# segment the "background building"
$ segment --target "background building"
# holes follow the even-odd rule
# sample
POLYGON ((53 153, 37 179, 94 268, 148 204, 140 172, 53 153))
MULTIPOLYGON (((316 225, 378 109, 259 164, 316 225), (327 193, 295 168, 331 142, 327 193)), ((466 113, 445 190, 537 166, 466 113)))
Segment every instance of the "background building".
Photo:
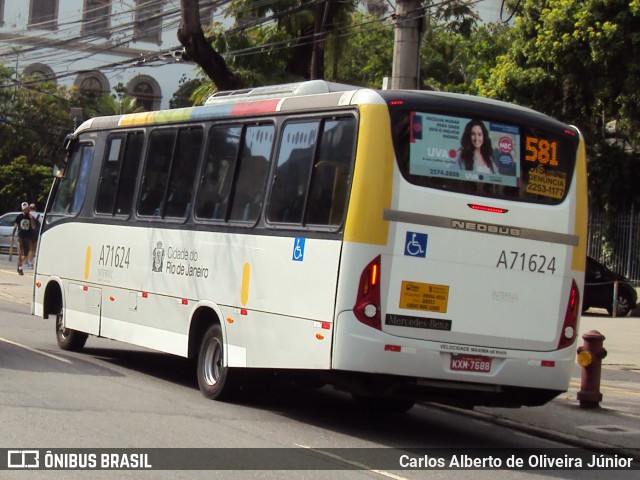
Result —
MULTIPOLYGON (((173 0, 0 0, 0 63, 15 69, 21 74, 38 75, 61 85, 102 92, 115 93, 114 88, 120 84, 147 110, 167 108, 182 79, 195 78, 195 64, 183 62, 180 57, 181 47, 176 35, 180 19, 180 1, 173 0)), ((214 0, 201 0, 204 23, 212 18, 214 0)))

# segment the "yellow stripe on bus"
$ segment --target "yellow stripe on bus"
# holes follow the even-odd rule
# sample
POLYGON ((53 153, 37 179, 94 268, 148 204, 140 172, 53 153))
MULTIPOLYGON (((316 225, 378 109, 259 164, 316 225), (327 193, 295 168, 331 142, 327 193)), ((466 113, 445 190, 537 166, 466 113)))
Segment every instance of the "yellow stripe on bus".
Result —
POLYGON ((251 267, 249 263, 245 263, 243 269, 242 283, 241 292, 241 305, 246 306, 248 302, 249 291, 250 275, 251 267))
POLYGON ((585 271, 586 265, 587 221, 588 223, 587 200, 587 180, 586 151, 583 139, 578 148, 576 163, 576 175, 577 187, 576 194, 575 233, 580 239, 578 245, 573 248, 572 263, 572 270, 581 272, 585 271))
POLYGON ((382 245, 388 243, 389 222, 383 219, 383 211, 391 207, 394 154, 391 136, 389 130, 390 121, 387 105, 360 105, 360 132, 358 140, 354 176, 344 234, 345 241, 382 245))
POLYGON ((90 271, 91 251, 91 246, 88 246, 86 250, 85 260, 84 277, 85 280, 88 280, 90 275, 90 271))

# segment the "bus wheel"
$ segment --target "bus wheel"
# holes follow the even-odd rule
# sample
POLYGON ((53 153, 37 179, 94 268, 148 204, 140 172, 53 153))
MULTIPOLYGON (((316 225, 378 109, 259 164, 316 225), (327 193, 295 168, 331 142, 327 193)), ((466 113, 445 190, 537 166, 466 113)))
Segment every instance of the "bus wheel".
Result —
POLYGON ((352 394, 352 397, 355 403, 366 411, 373 413, 404 413, 411 409, 415 405, 415 401, 411 400, 403 399, 379 397, 368 396, 357 394, 352 394))
POLYGON ((60 311, 56 315, 56 322, 55 326, 56 332, 56 337, 58 345, 62 350, 79 352, 83 349, 88 338, 88 334, 70 329, 64 327, 63 309, 61 307, 60 311))
POLYGON ((197 367, 197 376, 199 387, 201 392, 206 398, 223 401, 232 399, 238 392, 240 388, 238 377, 238 373, 229 368, 224 366, 224 352, 222 331, 220 325, 214 324, 207 329, 202 339, 198 354, 197 367))

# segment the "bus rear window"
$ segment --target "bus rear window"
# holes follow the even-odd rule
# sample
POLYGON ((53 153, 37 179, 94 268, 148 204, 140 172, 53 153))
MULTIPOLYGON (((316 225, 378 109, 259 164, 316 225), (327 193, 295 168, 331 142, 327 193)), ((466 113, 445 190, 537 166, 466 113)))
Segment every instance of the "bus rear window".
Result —
POLYGON ((465 118, 456 116, 415 111, 402 110, 393 112, 392 122, 395 148, 400 169, 404 177, 413 184, 469 194, 546 204, 557 204, 563 201, 569 189, 575 163, 578 135, 572 131, 521 124, 507 120, 499 121, 483 118, 465 118))

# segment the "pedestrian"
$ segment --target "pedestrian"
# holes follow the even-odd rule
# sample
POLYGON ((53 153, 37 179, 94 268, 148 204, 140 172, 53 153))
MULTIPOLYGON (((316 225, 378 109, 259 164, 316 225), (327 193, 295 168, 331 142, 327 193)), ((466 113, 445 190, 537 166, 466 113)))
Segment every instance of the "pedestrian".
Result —
POLYGON ((33 203, 29 205, 29 213, 32 218, 32 226, 30 242, 29 251, 27 258, 27 264, 28 268, 34 268, 35 259, 35 255, 37 251, 37 247, 40 230, 40 219, 38 214, 36 211, 36 205, 33 203))
POLYGON ((17 230, 18 260, 17 270, 19 275, 23 275, 23 270, 22 266, 26 256, 29 254, 30 245, 31 245, 32 232, 34 228, 34 220, 29 211, 29 205, 27 202, 23 202, 21 206, 22 211, 16 218, 11 237, 12 244, 17 230))

